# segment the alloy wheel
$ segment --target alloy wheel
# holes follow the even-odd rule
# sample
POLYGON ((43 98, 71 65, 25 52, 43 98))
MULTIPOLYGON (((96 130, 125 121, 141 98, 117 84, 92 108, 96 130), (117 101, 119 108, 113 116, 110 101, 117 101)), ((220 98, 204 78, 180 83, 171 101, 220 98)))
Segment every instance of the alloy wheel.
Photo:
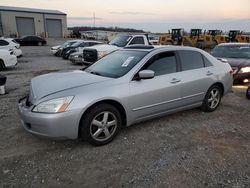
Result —
POLYGON ((105 111, 96 115, 93 119, 90 126, 90 133, 92 138, 97 141, 105 141, 112 137, 113 135, 116 131, 118 123, 117 120, 116 116, 111 112, 107 111, 105 111))
POLYGON ((215 109, 218 105, 220 101, 220 90, 219 92, 218 88, 213 88, 210 92, 208 99, 208 104, 211 109, 215 109))

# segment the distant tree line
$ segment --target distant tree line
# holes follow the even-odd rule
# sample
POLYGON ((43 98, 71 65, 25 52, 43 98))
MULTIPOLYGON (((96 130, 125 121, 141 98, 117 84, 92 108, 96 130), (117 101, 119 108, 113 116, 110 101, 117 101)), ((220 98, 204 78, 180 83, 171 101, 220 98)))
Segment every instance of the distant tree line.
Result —
POLYGON ((99 30, 106 31, 117 32, 121 32, 138 33, 143 33, 146 31, 140 30, 129 28, 112 27, 96 27, 82 26, 78 26, 76 27, 68 27, 68 29, 73 31, 73 33, 72 34, 77 37, 80 37, 80 31, 86 31, 99 30))

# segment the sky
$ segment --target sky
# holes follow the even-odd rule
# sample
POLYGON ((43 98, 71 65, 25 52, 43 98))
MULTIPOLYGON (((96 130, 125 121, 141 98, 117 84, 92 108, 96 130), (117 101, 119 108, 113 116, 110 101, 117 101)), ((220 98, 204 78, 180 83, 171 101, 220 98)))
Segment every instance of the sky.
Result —
POLYGON ((183 28, 188 31, 191 28, 214 29, 228 30, 233 29, 237 29, 245 31, 250 31, 250 0, 1 0, 0 5, 5 6, 10 6, 34 8, 45 9, 52 9, 61 11, 67 13, 67 22, 68 26, 94 26, 94 13, 95 15, 95 26, 118 27, 141 29, 152 32, 168 32, 169 29, 174 28, 183 28))

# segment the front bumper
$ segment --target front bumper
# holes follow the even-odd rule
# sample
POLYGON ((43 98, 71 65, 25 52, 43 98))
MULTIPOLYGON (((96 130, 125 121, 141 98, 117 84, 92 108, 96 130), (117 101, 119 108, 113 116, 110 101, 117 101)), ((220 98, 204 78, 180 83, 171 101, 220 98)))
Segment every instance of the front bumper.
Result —
POLYGON ((17 65, 17 57, 15 55, 11 55, 5 60, 4 61, 5 67, 12 67, 17 65))
POLYGON ((83 58, 81 57, 75 57, 70 55, 69 58, 69 60, 73 63, 83 63, 83 58))
POLYGON ((22 56, 22 52, 21 49, 16 49, 15 48, 14 53, 17 57, 21 57, 22 56))
POLYGON ((58 49, 51 49, 51 52, 53 55, 57 53, 58 51, 58 49))
POLYGON ((66 111, 62 113, 48 114, 50 113, 36 113, 31 111, 33 107, 28 107, 25 105, 26 99, 20 99, 18 105, 18 112, 21 118, 22 126, 23 124, 24 129, 30 133, 43 137, 55 139, 74 139, 78 138, 78 132, 79 122, 81 111, 79 110, 66 111))

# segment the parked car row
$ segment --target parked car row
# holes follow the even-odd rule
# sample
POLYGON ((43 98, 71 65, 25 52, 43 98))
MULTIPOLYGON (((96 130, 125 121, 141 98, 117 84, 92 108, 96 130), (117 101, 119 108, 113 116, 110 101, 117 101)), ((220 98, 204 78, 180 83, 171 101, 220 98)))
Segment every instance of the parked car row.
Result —
POLYGON ((133 45, 149 45, 148 37, 145 35, 122 35, 115 38, 110 42, 107 44, 102 43, 104 42, 95 41, 75 40, 71 40, 67 41, 63 44, 58 46, 53 46, 51 49, 52 54, 56 55, 57 56, 61 56, 65 59, 69 59, 72 63, 78 63, 85 64, 89 65, 92 64, 103 57, 117 50, 133 45))
POLYGON ((24 36, 20 38, 12 39, 14 38, 0 38, 0 69, 3 69, 7 67, 11 67, 16 65, 18 61, 17 62, 17 58, 22 56, 22 52, 20 48, 20 46, 32 46, 36 45, 40 46, 48 44, 47 43, 45 39, 38 36, 28 35, 30 36, 24 36))
POLYGON ((20 48, 20 44, 15 41, 14 39, 10 38, 0 38, 0 68, 1 70, 7 67, 11 67, 16 65, 17 63, 17 57, 21 57, 22 56, 22 52, 20 48))
POLYGON ((82 53, 84 48, 100 44, 104 44, 103 43, 98 41, 82 40, 78 39, 80 40, 71 40, 67 41, 61 45, 51 47, 51 53, 55 55, 55 56, 62 57, 64 59, 69 59, 70 55, 74 53, 82 53))

